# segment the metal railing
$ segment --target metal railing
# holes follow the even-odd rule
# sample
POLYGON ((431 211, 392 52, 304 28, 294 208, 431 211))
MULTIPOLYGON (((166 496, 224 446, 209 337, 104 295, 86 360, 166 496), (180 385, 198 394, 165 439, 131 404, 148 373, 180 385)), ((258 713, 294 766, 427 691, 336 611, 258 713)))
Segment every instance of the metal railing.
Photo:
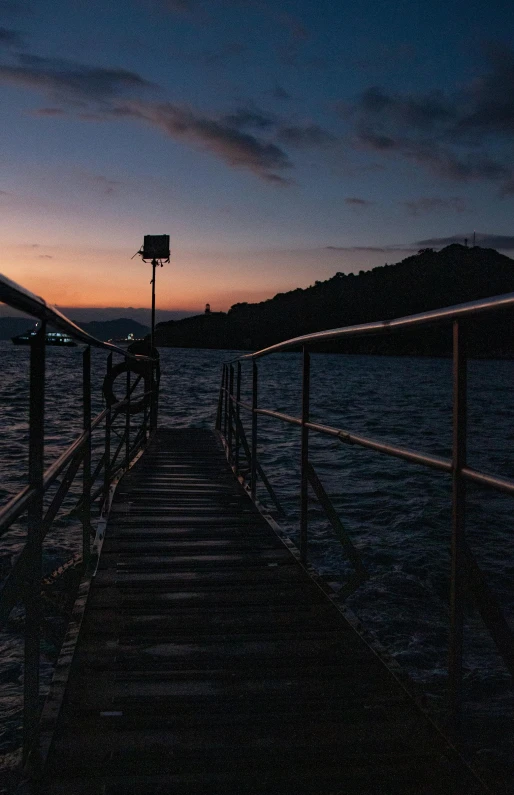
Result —
POLYGON ((449 656, 448 661, 448 705, 451 724, 457 728, 461 717, 463 673, 463 642, 465 601, 468 594, 472 597, 485 625, 510 673, 514 678, 514 634, 504 616, 498 599, 491 590, 467 542, 465 528, 466 486, 469 482, 514 496, 514 480, 485 473, 469 467, 466 461, 467 417, 467 374, 466 321, 479 315, 514 308, 514 293, 503 295, 388 321, 370 323, 322 331, 297 337, 240 357, 223 365, 219 394, 216 427, 223 439, 229 461, 255 502, 259 478, 267 490, 279 513, 283 513, 279 500, 258 460, 258 416, 264 416, 299 427, 301 436, 300 491, 300 560, 307 564, 309 487, 314 493, 353 567, 353 574, 342 590, 343 595, 352 592, 369 576, 359 552, 346 531, 309 458, 309 436, 311 432, 334 438, 344 444, 355 445, 450 474, 452 486, 449 656), (310 421, 310 346, 349 337, 388 334, 398 331, 451 323, 453 327, 453 426, 452 457, 447 459, 376 440, 338 428, 310 421), (302 349, 303 364, 301 416, 294 416, 258 406, 258 359, 277 353, 302 349), (242 365, 245 361, 252 364, 252 404, 241 400, 242 365), (251 440, 247 439, 241 418, 241 410, 251 414, 251 440), (246 459, 245 471, 241 464, 241 453, 246 459))
POLYGON ((92 557, 92 507, 97 506, 99 514, 105 515, 109 509, 112 483, 127 469, 135 456, 144 446, 157 421, 158 371, 156 360, 148 356, 133 355, 123 348, 94 338, 67 318, 57 309, 0 274, 0 301, 37 319, 41 326, 30 339, 29 436, 28 484, 0 509, 0 537, 4 536, 21 517, 27 516, 27 531, 25 545, 4 582, 0 595, 0 625, 4 626, 15 605, 22 602, 25 608, 23 699, 23 761, 27 760, 30 751, 37 743, 41 704, 40 691, 41 597, 43 570, 43 542, 82 468, 80 489, 75 510, 82 524, 82 576, 89 574, 95 562, 92 557), (86 346, 82 354, 82 432, 64 452, 45 470, 44 465, 45 443, 45 336, 48 323, 86 346), (91 347, 104 350, 108 353, 106 374, 111 387, 114 375, 126 370, 125 395, 119 400, 106 394, 106 408, 92 418, 91 381, 91 347), (103 429, 102 453, 96 466, 92 472, 92 441, 94 432, 103 429), (57 489, 46 506, 44 500, 50 488, 55 485, 57 489), (123 356, 123 363, 113 368, 113 355, 123 356), (144 394, 134 394, 142 379, 144 384, 144 394), (141 413, 141 421, 136 425, 133 420, 136 413, 141 413), (114 434, 119 438, 116 448, 112 445, 114 434))

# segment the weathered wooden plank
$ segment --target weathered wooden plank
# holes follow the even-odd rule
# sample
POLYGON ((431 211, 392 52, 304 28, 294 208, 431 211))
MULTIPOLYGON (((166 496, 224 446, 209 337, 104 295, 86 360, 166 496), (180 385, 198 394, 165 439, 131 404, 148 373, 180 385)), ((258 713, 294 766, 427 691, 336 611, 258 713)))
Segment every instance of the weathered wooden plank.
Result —
POLYGON ((95 587, 117 584, 120 588, 127 587, 146 589, 153 587, 160 589, 166 584, 182 584, 185 588, 192 584, 205 586, 210 585, 214 587, 217 584, 223 587, 230 585, 235 587, 250 583, 262 583, 305 582, 305 577, 300 569, 296 566, 283 565, 279 566, 251 567, 245 568, 234 566, 225 568, 221 570, 205 569, 197 571, 186 570, 166 571, 148 571, 147 567, 138 572, 112 568, 99 571, 95 579, 95 587))

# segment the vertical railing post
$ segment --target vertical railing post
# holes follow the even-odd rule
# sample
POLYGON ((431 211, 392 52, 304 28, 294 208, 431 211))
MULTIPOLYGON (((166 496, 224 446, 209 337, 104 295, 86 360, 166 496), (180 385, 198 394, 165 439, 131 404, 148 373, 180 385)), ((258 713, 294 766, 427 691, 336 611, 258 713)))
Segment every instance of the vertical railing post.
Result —
MULTIPOLYGON (((159 380, 157 377, 157 361, 151 364, 151 385, 150 408, 150 433, 156 430, 158 418, 158 409, 159 391, 160 385, 159 380)), ((158 355, 152 344, 150 356, 158 355)))
POLYGON ((125 467, 128 469, 130 461, 130 397, 131 375, 130 364, 127 360, 126 390, 126 399, 127 403, 126 407, 125 424, 125 439, 126 443, 125 450, 125 467))
POLYGON ((82 525, 83 529, 82 536, 83 565, 85 570, 88 564, 90 553, 91 523, 91 453, 92 449, 91 430, 91 348, 88 344, 83 353, 83 428, 89 435, 85 445, 83 461, 82 506, 82 525))
POLYGON ((235 435, 235 469, 236 477, 239 473, 240 434, 239 430, 240 418, 240 408, 239 404, 241 397, 241 364, 239 361, 237 364, 236 393, 236 403, 235 414, 236 418, 235 435))
POLYGON ((141 429, 141 446, 145 446, 147 438, 148 420, 148 408, 147 404, 148 402, 146 398, 143 405, 143 413, 141 429))
POLYGON ((224 365, 224 408, 223 433, 225 441, 227 441, 228 429, 228 372, 228 365, 224 365))
POLYGON ((228 446, 229 460, 232 464, 233 454, 233 420, 234 412, 233 401, 234 379, 234 368, 232 364, 229 365, 229 390, 228 397, 229 401, 228 412, 228 446))
POLYGON ((306 346, 303 346, 302 396, 302 415, 301 438, 301 473, 300 496, 300 548, 301 562, 305 565, 307 562, 308 538, 308 467, 309 453, 308 449, 309 441, 309 430, 305 424, 309 422, 310 406, 310 355, 306 346))
MULTIPOLYGON (((156 375, 156 367, 152 363, 151 378, 151 394, 150 417, 150 432, 154 431, 157 425, 158 401, 158 394, 159 384, 156 375)), ((151 326, 150 345, 152 358, 154 356, 155 336, 155 290, 157 261, 154 257, 152 261, 152 278, 151 282, 152 288, 151 326)))
POLYGON ((224 381, 225 365, 222 365, 221 378, 218 400, 216 419, 216 424, 215 426, 216 430, 221 431, 222 421, 223 399, 223 391, 224 381))
MULTIPOLYGON (((104 459, 104 484, 103 507, 103 512, 105 512, 108 502, 110 483, 111 440, 111 432, 112 414, 110 405, 107 405, 107 409, 105 425, 104 459)), ((107 358, 107 370, 106 377, 108 378, 112 369, 112 364, 113 356, 110 352, 107 358)))
POLYGON ((461 473, 466 464, 467 407, 466 403, 467 369, 464 330, 461 323, 454 321, 453 328, 453 440, 452 463, 452 521, 451 566, 450 617, 449 659, 449 704, 450 718, 454 728, 457 728, 460 720, 462 701, 462 668, 465 584, 465 558, 464 554, 465 536, 465 482, 461 473))
POLYGON ((35 734, 39 716, 40 647, 41 615, 42 541, 43 507, 44 435, 45 372, 45 345, 46 323, 42 322, 40 328, 31 340, 30 357, 29 449, 29 485, 37 491, 37 495, 29 506, 26 549, 28 554, 29 564, 24 597, 25 607, 24 691, 23 716, 23 761, 26 762, 31 747, 36 739, 35 734))
MULTIPOLYGON (((156 429, 158 424, 159 407, 160 391, 160 368, 157 376, 157 364, 156 366, 155 389, 155 401, 154 424, 154 429, 156 429)), ((168 385, 168 400, 171 396, 171 390, 173 385, 171 381, 168 385)), ((156 355, 158 355, 158 352, 156 348, 156 355)))
POLYGON ((256 361, 253 358, 252 363, 252 424, 251 447, 251 496, 252 500, 256 500, 257 476, 257 445, 258 443, 257 428, 258 387, 258 370, 256 361))

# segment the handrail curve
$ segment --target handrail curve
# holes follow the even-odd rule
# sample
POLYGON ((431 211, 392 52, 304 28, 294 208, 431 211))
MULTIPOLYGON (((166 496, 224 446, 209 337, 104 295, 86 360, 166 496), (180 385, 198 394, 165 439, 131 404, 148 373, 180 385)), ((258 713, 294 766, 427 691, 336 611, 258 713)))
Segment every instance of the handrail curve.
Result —
POLYGON ((340 339, 344 337, 352 337, 394 332, 415 327, 444 323, 449 323, 456 320, 461 320, 494 310, 514 308, 514 292, 497 296, 406 316, 390 320, 376 321, 320 331, 295 337, 267 347, 258 351, 236 357, 229 362, 258 359, 275 353, 312 344, 340 339))
MULTIPOLYGON (((514 292, 384 321, 379 321, 320 331, 291 338, 251 353, 241 355, 223 363, 219 393, 216 427, 221 436, 229 462, 254 501, 257 502, 257 483, 259 478, 276 504, 277 498, 258 460, 258 416, 265 417, 295 426, 301 431, 300 484, 299 558, 305 566, 308 562, 309 487, 313 490, 327 518, 351 557, 354 553, 348 544, 339 519, 328 495, 313 468, 309 453, 309 434, 313 432, 334 438, 346 445, 353 445, 446 473, 451 479, 452 494, 451 498, 452 514, 450 533, 451 547, 448 670, 448 712, 454 728, 458 727, 462 712, 464 629, 467 595, 471 596, 499 653, 514 677, 514 632, 504 616, 499 602, 475 559, 466 539, 466 488, 469 483, 514 496, 514 479, 483 472, 468 466, 466 459, 467 435, 467 368, 470 327, 465 321, 476 316, 514 308, 514 292), (404 447, 318 422, 313 422, 310 413, 310 347, 322 342, 350 337, 387 334, 429 326, 451 325, 453 353, 452 392, 452 457, 444 458, 404 447), (257 360, 275 353, 300 349, 302 358, 301 416, 293 416, 258 404, 259 384, 257 360), (251 362, 251 403, 241 400, 242 362, 251 362), (246 442, 244 429, 240 416, 241 408, 251 415, 252 433, 250 447, 246 442), (242 443, 250 468, 248 472, 240 469, 239 447, 242 443)), ((343 586, 348 594, 359 582, 359 577, 343 586)))
POLYGON ((43 543, 70 494, 74 504, 71 510, 82 526, 81 553, 78 558, 83 583, 88 583, 95 564, 92 543, 94 518, 92 511, 94 505, 100 527, 108 513, 113 483, 130 468, 151 437, 157 424, 159 381, 158 357, 131 353, 125 349, 93 337, 68 318, 58 309, 0 273, 0 301, 40 321, 42 326, 30 338, 29 377, 28 469, 26 485, 0 508, 0 538, 4 536, 18 519, 24 517, 27 530, 23 547, 9 573, 4 577, 0 591, 0 622, 5 621, 16 604, 22 602, 25 610, 23 668, 22 760, 26 765, 39 742, 41 695, 40 679, 41 645, 41 583, 44 570, 43 543), (82 379, 81 400, 81 425, 76 437, 45 470, 46 324, 62 331, 84 346, 79 360, 82 379), (113 366, 113 354, 119 354, 127 363, 124 395, 92 417, 91 347, 106 351, 106 379, 117 371, 113 366), (142 395, 135 398, 133 394, 141 380, 141 369, 133 366, 132 362, 143 363, 152 370, 142 395), (92 446, 93 437, 101 428, 104 433, 103 450, 96 465, 92 467, 92 455, 100 452, 99 445, 92 446), (135 402, 138 406, 139 421, 133 422, 132 417, 135 402), (120 442, 110 447, 114 435, 120 442), (48 494, 54 484, 56 493, 48 494), (114 422, 121 419, 117 429, 114 422), (49 495, 48 505, 43 499, 49 495))
POLYGON ((44 299, 27 290, 4 275, 0 273, 0 300, 13 308, 30 315, 38 320, 47 322, 58 329, 67 333, 74 339, 87 345, 117 353, 128 359, 143 361, 147 360, 154 361, 151 357, 133 354, 111 343, 102 341, 89 334, 68 318, 56 307, 48 304, 44 299))

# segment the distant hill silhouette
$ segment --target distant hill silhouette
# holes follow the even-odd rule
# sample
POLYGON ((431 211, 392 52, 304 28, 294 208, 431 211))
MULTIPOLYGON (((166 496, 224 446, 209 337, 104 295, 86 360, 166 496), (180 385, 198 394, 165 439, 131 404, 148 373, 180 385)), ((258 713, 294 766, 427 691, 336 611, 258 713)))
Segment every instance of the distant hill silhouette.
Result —
MULTIPOLYGON (((82 328, 93 336, 103 341, 106 341, 112 338, 125 338, 129 333, 133 333, 135 337, 145 337, 149 332, 149 327, 141 324, 138 322, 128 318, 120 318, 120 319, 104 321, 92 321, 88 323, 82 323, 75 321, 82 328)), ((29 329, 33 328, 36 322, 35 318, 25 317, 4 317, 0 319, 0 340, 7 340, 14 336, 22 333, 29 329)))
POLYGON ((129 318, 119 318, 119 319, 103 321, 93 321, 86 323, 76 323, 82 328, 90 334, 103 341, 116 338, 124 338, 131 333, 137 338, 146 336, 150 331, 149 327, 129 318))
POLYGON ((33 327, 34 323, 31 318, 19 317, 12 317, 0 317, 0 340, 7 340, 14 336, 22 333, 33 327))
MULTIPOLYGON (((372 321, 390 319, 508 292, 514 292, 514 261, 494 250, 453 244, 437 252, 431 249, 424 249, 396 264, 386 265, 356 275, 339 273, 324 282, 318 281, 311 287, 278 294, 273 298, 256 304, 244 303, 235 304, 227 313, 212 313, 159 324, 156 329, 156 344, 162 346, 256 350, 292 337, 321 330, 372 321)), ((359 353, 445 355, 451 350, 451 330, 425 329, 414 332, 349 340, 323 345, 323 350, 359 353)), ((494 318, 469 321, 471 353, 480 356, 512 356, 514 352, 512 329, 513 313, 503 311, 494 318)))

